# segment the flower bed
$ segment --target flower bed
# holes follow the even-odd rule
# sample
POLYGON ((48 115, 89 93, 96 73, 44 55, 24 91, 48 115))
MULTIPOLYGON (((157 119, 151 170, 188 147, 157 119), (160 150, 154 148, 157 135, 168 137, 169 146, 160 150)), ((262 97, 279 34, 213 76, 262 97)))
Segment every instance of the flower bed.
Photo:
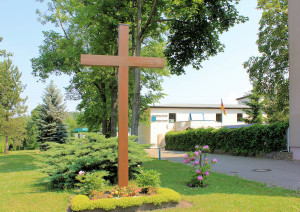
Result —
POLYGON ((175 207, 178 203, 180 201, 180 197, 179 193, 178 193, 173 190, 166 188, 158 188, 155 195, 145 196, 131 197, 113 198, 90 200, 88 196, 82 195, 78 195, 74 197, 71 201, 71 209, 74 211, 84 211, 89 210, 89 211, 93 210, 98 211, 138 211, 158 209, 168 207, 175 207))

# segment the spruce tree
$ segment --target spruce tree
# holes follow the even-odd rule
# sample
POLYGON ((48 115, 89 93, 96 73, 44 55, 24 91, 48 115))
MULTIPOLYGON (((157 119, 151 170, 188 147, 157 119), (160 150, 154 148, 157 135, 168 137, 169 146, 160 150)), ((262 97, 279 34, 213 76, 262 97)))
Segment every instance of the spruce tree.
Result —
POLYGON ((66 127, 63 122, 66 113, 65 110, 65 106, 63 103, 63 97, 61 94, 59 89, 57 89, 52 80, 50 85, 46 87, 45 92, 43 96, 43 103, 38 111, 39 117, 37 121, 39 135, 38 136, 38 141, 40 145, 41 150, 46 150, 48 145, 45 143, 48 142, 65 143, 67 140, 67 132, 66 127))

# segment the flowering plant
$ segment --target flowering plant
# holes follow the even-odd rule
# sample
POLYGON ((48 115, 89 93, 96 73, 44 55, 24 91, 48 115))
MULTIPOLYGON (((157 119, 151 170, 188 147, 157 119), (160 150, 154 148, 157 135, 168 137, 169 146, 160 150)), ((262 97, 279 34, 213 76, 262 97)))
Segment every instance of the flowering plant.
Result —
POLYGON ((195 150, 194 152, 190 152, 184 155, 184 163, 186 164, 190 164, 196 169, 192 172, 192 176, 191 179, 188 184, 192 187, 202 187, 205 185, 204 183, 209 175, 210 174, 211 164, 217 163, 217 159, 215 158, 210 161, 209 160, 207 156, 207 153, 211 151, 210 150, 208 145, 202 146, 197 145, 195 146, 195 150))
POLYGON ((125 187, 121 187, 115 186, 113 190, 111 192, 109 197, 111 198, 116 197, 121 198, 119 197, 124 197, 139 196, 137 195, 141 192, 141 188, 137 187, 131 187, 129 186, 125 187))

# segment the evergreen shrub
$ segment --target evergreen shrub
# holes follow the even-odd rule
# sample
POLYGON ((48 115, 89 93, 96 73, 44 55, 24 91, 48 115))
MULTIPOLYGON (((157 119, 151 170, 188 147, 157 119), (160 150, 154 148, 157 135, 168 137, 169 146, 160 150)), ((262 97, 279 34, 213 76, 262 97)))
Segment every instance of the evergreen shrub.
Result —
POLYGON ((174 132, 174 131, 166 133, 165 140, 166 144, 165 148, 169 150, 194 151, 195 145, 209 145, 212 151, 219 149, 225 151, 233 151, 237 155, 241 154, 243 155, 254 154, 258 154, 260 151, 267 152, 286 150, 287 140, 286 136, 289 123, 283 123, 277 122, 272 124, 268 125, 255 124, 249 127, 243 127, 235 129, 229 129, 225 128, 217 129, 212 128, 206 129, 202 128, 196 129, 191 129, 184 131, 174 132))
MULTIPOLYGON (((117 182, 118 158, 118 141, 116 137, 108 139, 101 135, 94 133, 86 133, 86 138, 78 139, 74 141, 62 144, 51 142, 48 143, 49 147, 48 151, 42 152, 39 165, 43 168, 43 172, 47 173, 47 177, 43 178, 42 182, 46 183, 52 188, 69 188, 73 187, 76 182, 77 184, 76 177, 80 171, 86 172, 99 171, 107 171, 109 175, 103 178, 113 184, 117 182)), ((138 166, 149 160, 143 146, 134 141, 135 137, 129 137, 128 146, 129 159, 128 163, 129 167, 129 178, 132 179, 135 173, 138 173, 138 166)))

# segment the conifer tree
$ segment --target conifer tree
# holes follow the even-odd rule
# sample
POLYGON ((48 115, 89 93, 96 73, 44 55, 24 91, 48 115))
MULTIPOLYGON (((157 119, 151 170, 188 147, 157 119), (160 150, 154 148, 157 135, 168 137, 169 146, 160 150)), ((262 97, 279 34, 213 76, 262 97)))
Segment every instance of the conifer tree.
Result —
POLYGON ((262 109, 263 105, 261 101, 260 101, 262 97, 263 96, 259 95, 255 87, 254 87, 250 94, 249 93, 246 97, 250 100, 243 103, 249 107, 248 109, 243 109, 244 112, 249 116, 248 118, 244 118, 243 121, 249 124, 257 123, 261 123, 263 122, 262 113, 262 109))
POLYGON ((43 96, 43 103, 38 111, 39 117, 37 121, 39 135, 38 136, 38 141, 42 150, 47 150, 47 144, 44 143, 48 142, 65 143, 67 140, 67 132, 66 127, 63 122, 65 115, 65 106, 63 103, 63 97, 61 94, 59 89, 54 85, 53 81, 51 81, 50 85, 46 87, 45 92, 43 96))

